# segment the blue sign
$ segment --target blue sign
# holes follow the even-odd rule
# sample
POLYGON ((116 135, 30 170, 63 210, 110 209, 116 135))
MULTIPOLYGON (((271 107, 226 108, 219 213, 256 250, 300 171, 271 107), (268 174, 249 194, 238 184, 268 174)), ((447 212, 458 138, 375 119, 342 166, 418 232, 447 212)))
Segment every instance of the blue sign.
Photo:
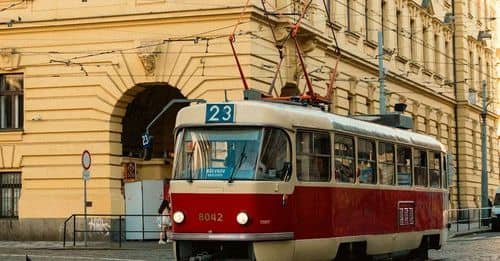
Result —
POLYGON ((228 178, 231 173, 230 169, 226 168, 207 168, 206 170, 205 168, 204 174, 206 179, 228 179, 228 178))
POLYGON ((206 123, 233 123, 234 121, 234 104, 207 104, 206 107, 206 123))
POLYGON ((151 137, 148 133, 144 133, 141 137, 142 143, 143 148, 150 148, 151 146, 151 137))

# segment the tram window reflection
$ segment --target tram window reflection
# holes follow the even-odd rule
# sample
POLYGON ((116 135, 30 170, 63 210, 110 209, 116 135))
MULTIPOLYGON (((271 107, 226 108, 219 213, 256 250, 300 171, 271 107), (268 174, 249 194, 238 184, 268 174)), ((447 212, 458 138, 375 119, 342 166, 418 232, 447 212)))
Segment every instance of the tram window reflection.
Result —
POLYGON ((371 184, 377 184, 377 174, 376 172, 377 168, 376 164, 377 164, 376 160, 375 149, 375 142, 370 140, 363 139, 359 138, 358 141, 358 170, 357 170, 359 181, 360 183, 371 184))
POLYGON ((433 152, 431 157, 430 158, 429 166, 430 182, 430 187, 437 188, 441 187, 440 186, 441 174, 441 154, 438 152, 433 152))
POLYGON ((395 173, 395 163, 394 144, 379 142, 378 147, 378 162, 380 178, 380 184, 389 185, 395 185, 395 178, 394 180, 395 173))
POLYGON ((302 131, 298 130, 296 138, 297 156, 297 176, 300 181, 328 181, 331 179, 330 168, 331 157, 330 148, 330 138, 329 133, 325 133, 306 131, 302 131))
POLYGON ((402 146, 398 146, 397 151, 397 179, 398 185, 404 186, 408 186, 412 185, 412 179, 411 156, 411 149, 410 147, 402 146))
POLYGON ((414 159, 415 185, 418 186, 424 186, 424 187, 428 185, 427 178, 427 152, 423 150, 415 150, 414 159))
POLYGON ((335 177, 338 182, 347 183, 355 183, 354 166, 354 141, 353 137, 344 135, 336 134, 335 137, 335 142, 334 146, 335 150, 335 177))
POLYGON ((227 179, 249 180, 256 180, 255 173, 262 135, 262 128, 217 128, 208 130, 200 128, 193 128, 182 131, 182 142, 178 142, 179 153, 176 160, 176 169, 174 179, 229 180, 227 179))
POLYGON ((261 156, 260 160, 257 165, 257 179, 270 180, 279 179, 284 180, 286 175, 290 175, 289 170, 289 165, 291 161, 290 150, 290 143, 287 134, 283 130, 272 128, 266 128, 264 134, 261 156))

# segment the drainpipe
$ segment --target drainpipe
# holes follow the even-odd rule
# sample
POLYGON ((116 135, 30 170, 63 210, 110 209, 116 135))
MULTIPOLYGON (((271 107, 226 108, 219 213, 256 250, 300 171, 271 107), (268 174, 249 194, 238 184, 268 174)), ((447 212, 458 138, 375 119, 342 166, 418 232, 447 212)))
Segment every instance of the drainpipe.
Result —
MULTIPOLYGON (((458 117, 458 99, 457 76, 456 51, 456 34, 454 29, 452 35, 453 60, 453 82, 455 98, 454 115, 455 113, 455 132, 456 142, 455 146, 456 150, 455 152, 456 156, 455 158, 456 164, 456 174, 457 198, 458 209, 461 209, 460 189, 459 160, 458 158, 459 154, 459 148, 458 117)), ((453 22, 456 22, 455 4, 455 0, 452 0, 452 12, 453 22)))

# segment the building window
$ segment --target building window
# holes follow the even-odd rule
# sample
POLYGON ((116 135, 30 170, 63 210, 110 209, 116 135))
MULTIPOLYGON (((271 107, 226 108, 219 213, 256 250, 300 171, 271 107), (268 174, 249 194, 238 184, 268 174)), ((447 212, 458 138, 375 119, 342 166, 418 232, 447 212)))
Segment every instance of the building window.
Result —
POLYGON ((416 32, 416 28, 415 21, 416 20, 412 19, 410 21, 410 41, 411 57, 410 57, 412 61, 415 61, 417 58, 417 51, 415 42, 416 32))
POLYGON ((470 88, 474 89, 475 85, 474 83, 475 79, 474 74, 474 55, 472 51, 470 51, 469 54, 469 75, 470 85, 469 83, 470 88))
POLYGON ((23 74, 7 74, 5 75, 0 75, 0 129, 19 129, 23 127, 23 74))
POLYGON ((349 106, 348 111, 348 115, 354 115, 355 113, 355 100, 353 95, 351 94, 349 94, 347 100, 348 98, 348 104, 349 106))
POLYGON ((435 71, 437 74, 441 74, 441 64, 442 66, 441 59, 440 40, 440 39, 439 35, 435 34, 434 37, 434 52, 435 58, 434 56, 435 67, 435 71))
POLYGON ((401 11, 399 10, 397 10, 396 15, 396 28, 397 26, 396 35, 397 47, 398 55, 400 55, 400 57, 403 53, 403 42, 402 35, 403 31, 402 24, 402 20, 401 11))
POLYGON ((445 62, 447 70, 446 71, 446 79, 450 80, 452 79, 453 71, 453 63, 451 49, 450 45, 450 41, 445 41, 445 46, 446 58, 444 62, 445 62))
POLYGON ((383 42, 383 46, 385 47, 389 46, 387 45, 386 36, 387 36, 386 31, 386 27, 387 27, 385 23, 386 23, 386 18, 384 17, 386 12, 385 7, 386 9, 386 5, 387 6, 385 1, 381 1, 381 29, 383 42))
POLYGON ((352 15, 351 10, 351 4, 352 0, 346 0, 347 3, 346 6, 347 9, 346 14, 347 31, 351 31, 352 27, 351 20, 352 15))
MULTIPOLYGON (((478 81, 480 85, 482 85, 483 73, 482 62, 482 58, 480 57, 478 57, 478 66, 477 64, 478 72, 478 81)), ((482 96, 482 91, 481 94, 482 96)))
POLYGON ((371 27, 370 29, 369 20, 369 0, 365 0, 365 15, 364 19, 365 25, 365 36, 366 40, 372 40, 370 39, 369 38, 369 31, 373 29, 371 27))
POLYGON ((490 135, 489 139, 488 150, 489 154, 488 159, 489 164, 488 173, 493 174, 494 168, 493 169, 494 163, 494 159, 493 161, 494 155, 494 148, 493 139, 490 135))
POLYGON ((18 218, 18 203, 21 191, 21 173, 17 172, 7 172, 5 173, 0 173, 0 218, 18 218))
POLYGON ((330 169, 331 171, 330 164, 331 160, 330 137, 329 133, 314 132, 308 131, 298 131, 296 136, 297 142, 296 146, 297 150, 297 176, 299 181, 329 181, 331 178, 330 169))

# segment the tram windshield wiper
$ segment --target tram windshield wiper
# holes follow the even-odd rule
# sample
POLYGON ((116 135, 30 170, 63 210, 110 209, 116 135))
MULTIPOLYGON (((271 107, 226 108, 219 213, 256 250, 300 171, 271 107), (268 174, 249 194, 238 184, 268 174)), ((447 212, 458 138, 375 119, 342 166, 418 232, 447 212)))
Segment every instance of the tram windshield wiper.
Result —
POLYGON ((192 160, 193 156, 194 155, 190 154, 188 156, 188 165, 187 163, 188 170, 188 174, 189 174, 188 178, 188 182, 192 183, 193 182, 192 169, 192 160))
POLYGON ((244 159, 247 157, 246 154, 246 149, 247 143, 246 141, 243 147, 241 152, 240 157, 237 163, 233 169, 230 176, 229 175, 228 182, 231 183, 233 182, 233 177, 236 172, 238 172, 242 164, 244 159))

